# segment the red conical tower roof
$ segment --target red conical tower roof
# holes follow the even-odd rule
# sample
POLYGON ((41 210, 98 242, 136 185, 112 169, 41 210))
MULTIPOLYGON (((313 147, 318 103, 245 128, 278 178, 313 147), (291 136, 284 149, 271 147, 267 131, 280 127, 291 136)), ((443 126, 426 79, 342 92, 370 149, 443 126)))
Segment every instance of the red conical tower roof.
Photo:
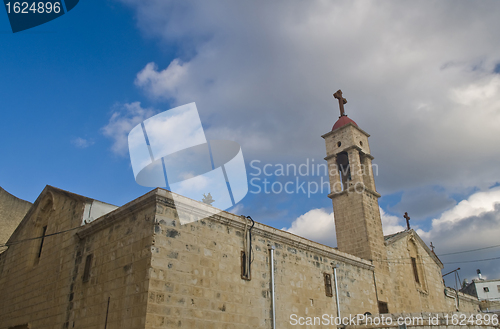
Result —
POLYGON ((332 129, 332 131, 342 127, 348 124, 348 123, 352 123, 356 126, 359 126, 351 119, 347 117, 349 116, 346 115, 344 115, 340 117, 334 125, 332 129))

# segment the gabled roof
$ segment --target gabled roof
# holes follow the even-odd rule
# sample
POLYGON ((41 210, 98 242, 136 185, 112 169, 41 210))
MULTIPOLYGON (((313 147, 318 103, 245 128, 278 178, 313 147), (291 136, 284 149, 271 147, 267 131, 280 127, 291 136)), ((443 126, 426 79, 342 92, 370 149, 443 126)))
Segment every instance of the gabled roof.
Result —
POLYGON ((39 204, 50 194, 56 194, 76 200, 84 203, 93 201, 93 199, 89 198, 73 193, 64 190, 48 185, 47 184, 31 207, 26 214, 20 223, 7 241, 6 245, 12 244, 16 240, 15 237, 21 232, 23 228, 27 223, 33 215, 35 215, 41 205, 39 204))
POLYGON ((384 237, 385 245, 393 244, 401 239, 406 237, 410 235, 415 238, 415 240, 419 242, 420 244, 432 259, 442 268, 445 266, 443 264, 437 256, 427 245, 413 229, 410 229, 393 234, 385 236, 384 237))

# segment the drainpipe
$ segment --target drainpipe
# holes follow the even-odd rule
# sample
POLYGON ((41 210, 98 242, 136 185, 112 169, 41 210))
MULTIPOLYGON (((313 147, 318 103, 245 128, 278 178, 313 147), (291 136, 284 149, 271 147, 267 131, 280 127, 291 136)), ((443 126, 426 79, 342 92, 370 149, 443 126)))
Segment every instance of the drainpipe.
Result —
POLYGON ((335 289, 336 302, 337 310, 337 316, 340 320, 341 316, 340 312, 339 293, 338 287, 337 272, 337 266, 332 263, 334 279, 335 289))
POLYGON ((275 288, 274 267, 274 253, 275 247, 273 246, 269 246, 270 253, 271 283, 272 306, 272 328, 275 329, 276 327, 276 316, 275 297, 275 288))
MULTIPOLYGON (((452 295, 448 293, 448 289, 446 287, 444 290, 445 296, 452 298, 456 301, 455 302, 456 311, 459 311, 458 300, 457 301, 458 295, 458 291, 456 291, 456 296, 452 295)), ((451 289, 455 291, 455 289, 451 288, 449 289, 451 289)))

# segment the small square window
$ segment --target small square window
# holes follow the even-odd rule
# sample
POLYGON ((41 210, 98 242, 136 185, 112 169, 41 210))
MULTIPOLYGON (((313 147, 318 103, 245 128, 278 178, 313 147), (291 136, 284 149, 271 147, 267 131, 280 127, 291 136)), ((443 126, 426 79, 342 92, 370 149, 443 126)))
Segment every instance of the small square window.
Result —
POLYGON ((483 287, 484 292, 489 292, 489 288, 487 287, 483 287))
POLYGON ((385 314, 389 313, 388 306, 389 305, 385 302, 380 301, 378 302, 379 312, 381 314, 385 314))

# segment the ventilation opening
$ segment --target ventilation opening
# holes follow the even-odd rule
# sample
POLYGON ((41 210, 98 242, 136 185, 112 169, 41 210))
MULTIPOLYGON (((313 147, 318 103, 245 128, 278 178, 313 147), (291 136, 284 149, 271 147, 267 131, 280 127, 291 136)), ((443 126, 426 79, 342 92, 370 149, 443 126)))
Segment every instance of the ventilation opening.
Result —
POLYGON ((379 301, 378 303, 379 313, 381 314, 385 314, 389 313, 388 306, 389 305, 385 302, 379 301))

